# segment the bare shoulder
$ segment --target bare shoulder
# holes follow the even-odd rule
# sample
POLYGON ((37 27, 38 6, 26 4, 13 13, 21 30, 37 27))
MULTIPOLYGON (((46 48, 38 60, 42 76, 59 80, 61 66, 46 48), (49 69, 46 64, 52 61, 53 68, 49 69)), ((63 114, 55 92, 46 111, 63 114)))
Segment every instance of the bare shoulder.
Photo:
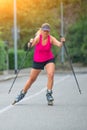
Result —
POLYGON ((52 44, 56 39, 54 36, 50 35, 50 40, 52 44))
POLYGON ((59 41, 53 36, 51 36, 51 44, 55 45, 59 47, 63 46, 61 45, 63 44, 59 41))
POLYGON ((32 47, 33 46, 35 45, 39 42, 40 36, 40 35, 38 35, 34 38, 33 43, 32 47))
POLYGON ((34 39, 34 41, 39 42, 40 36, 41 35, 37 35, 34 39))

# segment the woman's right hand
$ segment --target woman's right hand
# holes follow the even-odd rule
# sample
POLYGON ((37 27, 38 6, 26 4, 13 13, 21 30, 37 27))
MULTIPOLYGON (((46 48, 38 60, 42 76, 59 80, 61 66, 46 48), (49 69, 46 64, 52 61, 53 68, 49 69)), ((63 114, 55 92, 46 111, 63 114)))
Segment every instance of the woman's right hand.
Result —
POLYGON ((32 37, 28 43, 28 47, 30 47, 33 41, 33 39, 32 37))

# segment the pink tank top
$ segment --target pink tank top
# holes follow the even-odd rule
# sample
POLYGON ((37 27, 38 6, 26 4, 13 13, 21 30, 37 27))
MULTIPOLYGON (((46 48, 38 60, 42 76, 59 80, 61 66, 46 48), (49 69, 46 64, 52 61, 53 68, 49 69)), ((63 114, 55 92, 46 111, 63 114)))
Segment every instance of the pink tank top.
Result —
POLYGON ((34 61, 39 62, 43 62, 51 59, 55 57, 54 56, 51 50, 52 44, 50 42, 50 35, 48 35, 48 39, 46 44, 44 45, 42 45, 42 35, 40 35, 40 39, 38 43, 36 45, 34 51, 34 61))

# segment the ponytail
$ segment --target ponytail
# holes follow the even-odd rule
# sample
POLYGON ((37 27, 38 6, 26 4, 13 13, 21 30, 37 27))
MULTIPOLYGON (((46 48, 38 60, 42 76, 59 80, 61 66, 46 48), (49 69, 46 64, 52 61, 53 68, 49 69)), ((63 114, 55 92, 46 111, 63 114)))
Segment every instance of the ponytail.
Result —
POLYGON ((36 32, 35 36, 39 35, 41 32, 41 28, 36 32))

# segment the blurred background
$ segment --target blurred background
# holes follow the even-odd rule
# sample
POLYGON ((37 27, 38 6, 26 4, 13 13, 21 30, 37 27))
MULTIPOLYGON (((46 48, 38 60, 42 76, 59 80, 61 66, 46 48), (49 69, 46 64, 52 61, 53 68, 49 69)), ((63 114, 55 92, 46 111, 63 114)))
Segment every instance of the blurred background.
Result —
MULTIPOLYGON (((24 48, 25 44, 29 41, 29 39, 34 37, 36 33, 43 23, 48 22, 51 26, 51 34, 57 38, 59 41, 60 39, 61 32, 63 34, 66 39, 66 45, 73 64, 83 66, 87 66, 87 0, 2 0, 4 1, 0 1, 0 72, 2 72, 5 70, 14 70, 16 74, 18 69, 22 68, 21 67, 20 63, 24 62, 23 68, 27 68, 31 67, 32 62, 33 50, 32 48, 25 61, 23 61, 23 57, 25 57, 27 51, 24 48)), ((60 66, 67 67, 68 69, 67 58, 64 49, 58 49, 57 47, 53 47, 53 51, 56 57, 56 68, 60 66)))

